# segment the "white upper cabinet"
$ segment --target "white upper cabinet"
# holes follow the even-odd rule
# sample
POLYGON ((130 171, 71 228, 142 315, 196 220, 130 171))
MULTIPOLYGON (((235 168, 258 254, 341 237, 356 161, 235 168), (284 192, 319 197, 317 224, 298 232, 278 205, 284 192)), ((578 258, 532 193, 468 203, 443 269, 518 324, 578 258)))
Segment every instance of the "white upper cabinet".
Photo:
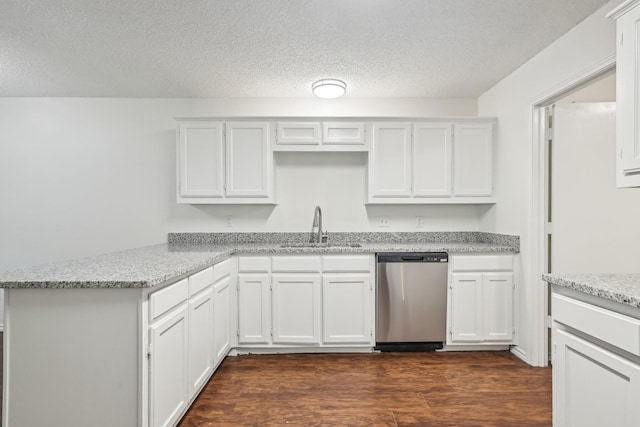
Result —
POLYGON ((618 187, 640 187, 640 66, 639 62, 640 46, 640 0, 626 1, 608 15, 616 19, 617 27, 617 54, 616 63, 617 83, 616 101, 617 105, 616 116, 616 144, 617 154, 616 182, 618 187))
POLYGON ((262 122, 233 122, 226 124, 226 196, 236 198, 259 198, 270 199, 272 192, 272 173, 273 163, 269 143, 269 124, 262 122))
POLYGON ((373 145, 369 161, 369 194, 371 199, 395 197, 411 197, 411 123, 373 123, 373 145))
POLYGON ((363 122, 323 122, 323 143, 326 145, 365 145, 365 126, 363 122))
POLYGON ((373 123, 373 144, 370 152, 369 167, 369 190, 368 203, 407 204, 458 203, 495 203, 491 197, 493 192, 492 169, 493 120, 482 119, 462 122, 448 121, 425 121, 412 123, 373 123))
POLYGON ((451 195, 451 185, 452 123, 417 123, 414 128, 413 153, 413 195, 417 197, 447 197, 451 195))
POLYGON ((366 151, 366 127, 365 122, 360 121, 342 120, 340 121, 322 122, 318 121, 314 122, 302 121, 276 122, 276 144, 273 151, 366 151))
POLYGON ((179 182, 179 198, 197 198, 201 197, 212 198, 222 198, 224 194, 224 159, 223 124, 219 122, 194 122, 196 123, 181 124, 179 130, 178 158, 179 182))
POLYGON ((278 122, 276 129, 276 143, 279 145, 299 145, 320 145, 320 124, 317 122, 278 122))
POLYGON ((269 124, 265 122, 223 122, 203 120, 181 123, 179 127, 178 178, 178 203, 207 204, 273 203, 273 158, 270 141, 269 124))
POLYGON ((493 123, 455 123, 454 128, 454 196, 491 196, 493 191, 492 174, 493 123))

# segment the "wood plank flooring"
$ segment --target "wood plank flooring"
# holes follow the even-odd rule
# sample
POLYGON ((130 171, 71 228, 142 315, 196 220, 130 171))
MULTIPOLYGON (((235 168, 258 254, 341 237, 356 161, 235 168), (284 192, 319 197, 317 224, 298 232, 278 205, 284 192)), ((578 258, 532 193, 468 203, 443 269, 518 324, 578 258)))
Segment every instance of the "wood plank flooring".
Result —
POLYGON ((432 353, 255 355, 227 357, 181 422, 181 427, 204 426, 447 426, 551 426, 551 368, 533 368, 507 352, 438 352, 432 353))

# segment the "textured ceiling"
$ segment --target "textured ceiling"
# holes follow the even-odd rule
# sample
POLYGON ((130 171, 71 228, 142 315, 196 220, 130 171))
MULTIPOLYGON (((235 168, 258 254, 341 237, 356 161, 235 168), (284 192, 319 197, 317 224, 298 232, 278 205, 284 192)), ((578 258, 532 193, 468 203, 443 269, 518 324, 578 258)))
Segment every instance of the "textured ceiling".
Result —
POLYGON ((0 96, 181 97, 311 97, 310 84, 320 78, 340 78, 348 83, 348 97, 474 97, 481 94, 604 4, 605 0, 126 0, 0 0, 0 96))

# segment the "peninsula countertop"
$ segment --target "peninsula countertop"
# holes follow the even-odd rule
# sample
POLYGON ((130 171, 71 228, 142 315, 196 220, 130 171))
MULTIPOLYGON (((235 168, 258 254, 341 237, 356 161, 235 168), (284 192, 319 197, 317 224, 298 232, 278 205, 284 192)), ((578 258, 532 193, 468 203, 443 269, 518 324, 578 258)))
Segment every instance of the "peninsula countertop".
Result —
POLYGON ((519 246, 499 240, 493 243, 484 241, 452 241, 445 235, 441 242, 435 241, 412 242, 400 241, 350 242, 332 242, 327 245, 309 246, 300 246, 281 241, 273 241, 252 243, 227 239, 221 242, 194 241, 189 239, 170 239, 170 243, 150 246, 68 261, 42 265, 35 267, 0 273, 0 288, 141 288, 152 287, 194 272, 228 258, 235 254, 329 254, 336 253, 345 254, 389 252, 440 252, 457 253, 518 252, 519 246))
POLYGON ((640 274, 626 274, 604 273, 595 274, 559 273, 544 274, 543 279, 548 283, 577 291, 616 302, 628 305, 636 308, 640 308, 640 274))

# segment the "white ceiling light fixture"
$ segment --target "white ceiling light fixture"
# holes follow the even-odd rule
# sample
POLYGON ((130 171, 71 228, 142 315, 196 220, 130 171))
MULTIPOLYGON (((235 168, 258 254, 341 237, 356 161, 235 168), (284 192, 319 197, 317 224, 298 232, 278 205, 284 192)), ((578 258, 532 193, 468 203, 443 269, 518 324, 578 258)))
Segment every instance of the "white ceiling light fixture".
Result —
POLYGON ((346 92, 346 83, 340 80, 334 79, 322 79, 312 84, 312 91, 314 95, 320 98, 328 99, 332 99, 337 98, 343 96, 346 92))

